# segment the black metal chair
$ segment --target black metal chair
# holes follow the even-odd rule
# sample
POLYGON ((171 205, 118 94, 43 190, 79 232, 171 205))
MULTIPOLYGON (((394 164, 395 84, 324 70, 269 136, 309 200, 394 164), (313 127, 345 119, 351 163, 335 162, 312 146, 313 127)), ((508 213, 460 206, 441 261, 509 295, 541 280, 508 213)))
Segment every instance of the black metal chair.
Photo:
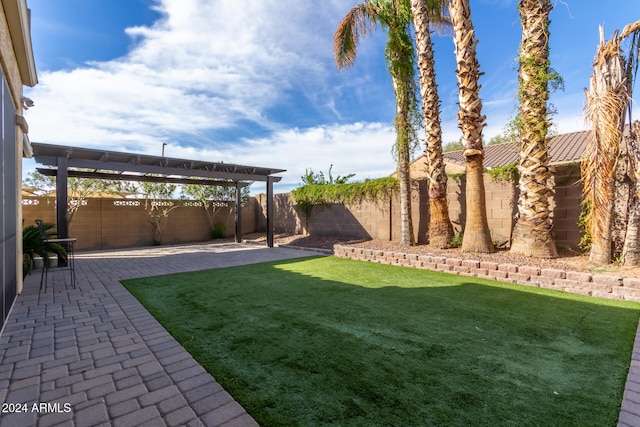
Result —
MULTIPOLYGON (((61 239, 56 238, 52 239, 48 236, 45 223, 41 219, 36 219, 35 222, 37 224, 39 232, 44 248, 45 253, 43 259, 43 267, 41 275, 40 288, 40 292, 44 282, 46 291, 46 285, 48 278, 48 271, 51 266, 48 260, 47 253, 58 253, 55 251, 51 250, 51 245, 59 245, 63 247, 66 252, 67 257, 65 266, 70 269, 71 281, 75 289, 76 285, 74 260, 74 245, 77 239, 73 238, 61 239)), ((59 258, 57 262, 61 262, 59 258)))
MULTIPOLYGON (((49 249, 48 244, 49 246, 48 238, 45 225, 43 221, 39 219, 36 219, 35 222, 37 225, 39 232, 40 238, 43 244, 45 252, 43 258, 43 264, 41 276, 40 286, 40 290, 42 290, 43 280, 46 284, 46 278, 48 278, 48 271, 50 267, 50 263, 48 261, 48 256, 46 255, 49 249)), ((46 286, 45 291, 46 293, 46 286)))

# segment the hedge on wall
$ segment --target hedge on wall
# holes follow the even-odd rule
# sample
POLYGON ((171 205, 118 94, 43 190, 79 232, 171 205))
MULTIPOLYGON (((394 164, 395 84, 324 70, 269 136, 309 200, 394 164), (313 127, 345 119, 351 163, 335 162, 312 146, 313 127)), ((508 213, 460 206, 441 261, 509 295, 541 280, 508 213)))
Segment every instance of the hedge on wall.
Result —
POLYGON ((291 193, 298 209, 308 218, 310 211, 313 206, 324 206, 337 203, 350 204, 357 203, 363 200, 375 200, 387 196, 393 191, 398 189, 399 185, 396 178, 387 177, 383 178, 367 180, 360 182, 341 184, 309 184, 296 188, 291 193))

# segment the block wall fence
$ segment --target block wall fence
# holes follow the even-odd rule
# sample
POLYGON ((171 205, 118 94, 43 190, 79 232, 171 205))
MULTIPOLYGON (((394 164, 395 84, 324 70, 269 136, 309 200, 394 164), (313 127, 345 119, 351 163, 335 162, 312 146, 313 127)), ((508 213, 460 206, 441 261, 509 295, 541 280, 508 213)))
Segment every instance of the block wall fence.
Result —
MULTIPOLYGON (((274 228, 276 233, 302 234, 306 231, 312 235, 336 236, 358 239, 400 240, 399 195, 375 201, 364 201, 350 205, 337 204, 313 208, 308 220, 297 210, 289 193, 274 195, 274 228)), ((99 250, 152 245, 151 225, 142 199, 90 198, 77 212, 70 226, 70 236, 78 239, 77 250, 99 250)), ((558 243, 576 249, 580 238, 579 222, 581 185, 577 183, 580 169, 568 166, 555 171, 556 193, 552 203, 554 214, 554 229, 558 243)), ((518 193, 517 184, 512 182, 498 182, 485 174, 486 207, 489 225, 494 243, 507 245, 514 225, 518 193)), ((175 244, 210 240, 210 228, 204 209, 194 203, 170 211, 162 243, 175 244)), ((427 241, 429 215, 427 184, 422 180, 413 182, 411 199, 413 226, 416 242, 424 245, 427 241)), ((55 223, 55 198, 23 197, 23 226, 33 225, 35 218, 48 222, 55 223)), ((257 195, 242 210, 242 233, 266 232, 266 195, 257 195)), ((461 232, 465 222, 464 179, 458 180, 450 178, 448 184, 448 197, 450 216, 456 232, 461 232)), ((231 208, 220 209, 215 221, 224 223, 227 236, 233 236, 235 231, 235 218, 231 208)))
MULTIPOLYGON (((144 199, 89 198, 87 203, 79 208, 69 227, 69 236, 78 239, 76 250, 100 250, 131 247, 152 246, 152 229, 148 214, 144 209, 144 199)), ((174 244, 205 241, 211 240, 211 231, 207 216, 202 207, 194 203, 174 209, 170 212, 162 239, 162 244, 174 244)), ((34 219, 41 219, 46 223, 56 223, 55 198, 36 197, 23 197, 23 213, 24 227, 34 224, 34 219)), ((242 208, 242 233, 252 233, 256 231, 256 216, 261 211, 252 198, 247 206, 242 208)), ((225 224, 225 232, 227 236, 233 236, 235 232, 235 215, 232 208, 224 207, 219 210, 214 221, 225 224)))
MULTIPOLYGON (((400 241, 399 200, 398 194, 386 200, 366 201, 349 205, 338 204, 313 208, 308 221, 296 210, 290 194, 276 194, 274 199, 275 213, 274 225, 276 232, 281 232, 301 234, 306 230, 312 235, 319 235, 349 237, 355 239, 374 239, 400 241)), ((551 202, 554 216, 554 232, 558 243, 577 250, 580 239, 580 230, 578 225, 582 185, 579 183, 580 173, 578 165, 570 165, 555 168, 555 195, 551 202)), ((509 245, 517 211, 518 188, 517 182, 498 182, 486 174, 484 180, 488 222, 493 241, 501 245, 509 245)), ((412 192, 412 220, 416 242, 421 245, 427 242, 429 214, 428 189, 425 181, 413 181, 412 192)), ((465 222, 464 176, 460 179, 449 178, 447 193, 450 217, 457 234, 463 229, 465 222)), ((265 211, 266 201, 264 196, 257 196, 258 203, 265 211)))

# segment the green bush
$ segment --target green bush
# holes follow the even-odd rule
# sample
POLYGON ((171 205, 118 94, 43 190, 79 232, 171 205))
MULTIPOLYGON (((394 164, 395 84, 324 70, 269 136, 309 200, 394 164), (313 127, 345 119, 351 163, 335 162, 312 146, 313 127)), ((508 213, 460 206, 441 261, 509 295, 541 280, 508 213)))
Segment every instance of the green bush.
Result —
POLYGON ((225 237, 226 235, 225 233, 226 229, 225 225, 222 223, 216 223, 212 231, 212 239, 221 239, 225 237))

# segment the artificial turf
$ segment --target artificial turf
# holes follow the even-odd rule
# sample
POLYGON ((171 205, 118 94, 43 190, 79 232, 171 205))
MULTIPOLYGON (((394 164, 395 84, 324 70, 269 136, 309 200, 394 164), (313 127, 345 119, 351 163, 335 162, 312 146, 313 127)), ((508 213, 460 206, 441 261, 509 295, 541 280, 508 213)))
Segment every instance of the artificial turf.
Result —
POLYGON ((640 311, 640 304, 599 299, 461 276, 326 257, 315 257, 124 281, 124 285, 262 426, 394 426, 438 425, 447 426, 614 426, 617 420, 640 311))

